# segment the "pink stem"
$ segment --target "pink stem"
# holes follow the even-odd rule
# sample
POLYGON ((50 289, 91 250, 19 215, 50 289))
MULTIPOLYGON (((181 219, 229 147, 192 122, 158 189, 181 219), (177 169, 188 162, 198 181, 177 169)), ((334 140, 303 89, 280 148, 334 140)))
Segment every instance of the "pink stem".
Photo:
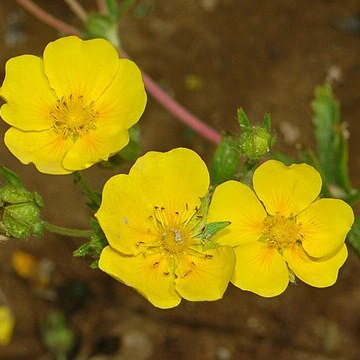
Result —
POLYGON ((168 95, 165 91, 161 89, 159 85, 157 85, 155 81, 143 71, 142 75, 147 91, 165 108, 182 122, 197 132, 210 141, 215 144, 219 143, 221 139, 221 134, 209 126, 194 115, 168 95))
POLYGON ((66 23, 46 12, 42 8, 35 4, 30 0, 16 0, 18 3, 20 5, 29 12, 43 22, 53 28, 65 33, 76 35, 80 36, 81 35, 80 31, 76 28, 66 23))

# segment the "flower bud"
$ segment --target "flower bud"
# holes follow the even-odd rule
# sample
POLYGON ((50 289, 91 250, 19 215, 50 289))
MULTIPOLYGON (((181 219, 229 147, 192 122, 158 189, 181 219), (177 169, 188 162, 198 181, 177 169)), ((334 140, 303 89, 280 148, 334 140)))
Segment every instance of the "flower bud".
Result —
POLYGON ((22 186, 6 185, 0 189, 0 230, 4 235, 15 238, 22 239, 31 236, 38 236, 42 234, 43 229, 43 225, 40 219, 40 208, 44 205, 40 195, 26 189, 22 186))
POLYGON ((262 157, 268 153, 275 140, 274 136, 272 136, 268 130, 262 127, 250 127, 252 128, 245 129, 240 136, 240 141, 239 148, 242 154, 248 157, 248 158, 256 160, 262 157))

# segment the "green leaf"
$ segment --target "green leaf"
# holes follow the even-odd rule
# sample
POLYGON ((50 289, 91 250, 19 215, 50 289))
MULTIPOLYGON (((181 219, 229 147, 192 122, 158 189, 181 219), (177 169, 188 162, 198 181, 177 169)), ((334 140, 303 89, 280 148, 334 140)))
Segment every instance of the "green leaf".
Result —
POLYGON ((211 179, 212 185, 216 186, 228 180, 232 179, 237 172, 238 171, 240 158, 239 159, 238 141, 233 137, 229 135, 223 135, 220 143, 216 149, 212 160, 210 174, 211 172, 211 179))
POLYGON ((354 250, 359 258, 360 258, 360 218, 358 217, 356 217, 353 225, 351 230, 348 235, 347 240, 354 250))
POLYGON ((87 183, 83 178, 82 174, 78 171, 77 171, 73 173, 74 180, 73 178, 74 184, 75 184, 80 186, 84 195, 89 199, 89 203, 88 201, 87 204, 91 210, 95 212, 99 209, 101 202, 102 198, 102 194, 93 190, 87 183))
POLYGON ((8 184, 13 186, 16 187, 23 187, 23 184, 21 180, 16 173, 15 173, 9 169, 3 166, 0 166, 0 175, 3 176, 3 177, 8 184))
POLYGON ((313 122, 315 126, 315 134, 317 150, 317 156, 319 160, 319 164, 320 170, 330 190, 332 186, 341 188, 347 194, 352 194, 352 190, 348 173, 348 145, 346 137, 346 132, 343 124, 340 119, 340 105, 333 95, 331 87, 328 83, 315 89, 315 98, 312 102, 312 108, 314 113, 313 118, 313 122))

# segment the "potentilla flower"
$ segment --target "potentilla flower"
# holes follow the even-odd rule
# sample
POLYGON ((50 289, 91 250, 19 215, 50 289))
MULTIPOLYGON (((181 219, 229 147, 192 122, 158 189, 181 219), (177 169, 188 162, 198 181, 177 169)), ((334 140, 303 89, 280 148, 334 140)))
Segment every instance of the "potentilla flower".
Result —
POLYGON ((140 72, 134 63, 126 59, 119 59, 116 50, 108 41, 101 39, 84 41, 74 36, 68 36, 47 44, 42 58, 30 55, 24 55, 12 58, 7 62, 5 79, 0 91, 0 95, 7 101, 1 108, 1 117, 12 126, 5 134, 5 145, 23 164, 34 163, 40 172, 52 174, 65 174, 88 167, 101 160, 106 160, 125 146, 129 140, 128 129, 136 123, 143 112, 146 102, 146 95, 140 72))
POLYGON ((253 190, 244 184, 234 181, 225 182, 216 188, 208 214, 208 221, 220 221, 224 219, 231 221, 231 225, 223 231, 217 241, 221 244, 233 246, 236 256, 236 265, 231 282, 241 289, 251 291, 265 297, 276 296, 285 290, 289 282, 295 280, 295 276, 306 283, 316 287, 327 287, 335 283, 339 269, 347 259, 347 249, 344 243, 347 234, 354 220, 353 210, 344 201, 337 199, 319 199, 322 183, 320 175, 315 169, 306 164, 294 164, 288 167, 278 161, 269 160, 258 167, 253 176, 253 190))
POLYGON ((215 227, 222 224, 207 224, 206 220, 209 179, 208 171, 205 164, 196 153, 188 149, 178 148, 165 153, 150 152, 139 158, 130 170, 129 175, 121 174, 110 178, 105 185, 101 206, 96 216, 110 244, 102 251, 99 262, 100 269, 117 279, 134 288, 156 306, 162 308, 171 308, 179 304, 182 298, 192 301, 215 300, 222 297, 233 271, 235 260, 234 252, 230 246, 220 246, 210 238, 215 227))

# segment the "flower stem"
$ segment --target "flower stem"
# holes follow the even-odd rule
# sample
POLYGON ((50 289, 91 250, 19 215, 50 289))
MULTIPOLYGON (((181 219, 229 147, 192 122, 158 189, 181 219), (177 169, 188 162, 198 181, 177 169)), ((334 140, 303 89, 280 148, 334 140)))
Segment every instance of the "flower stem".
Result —
POLYGON ((88 14, 87 12, 77 0, 64 0, 68 5, 73 12, 81 21, 86 22, 87 18, 88 18, 88 14))
POLYGON ((142 74, 145 86, 148 92, 166 109, 183 123, 188 126, 208 140, 213 143, 216 144, 220 143, 221 138, 221 134, 201 120, 172 98, 148 75, 142 70, 142 74))
POLYGON ((72 229, 55 225, 49 223, 45 221, 43 223, 44 229, 48 231, 49 232, 66 236, 75 237, 90 238, 94 231, 90 230, 84 230, 72 229))
POLYGON ((72 26, 53 16, 34 3, 30 0, 16 0, 18 4, 28 11, 34 16, 40 20, 44 23, 57 30, 66 33, 80 36, 81 32, 76 28, 72 26))

